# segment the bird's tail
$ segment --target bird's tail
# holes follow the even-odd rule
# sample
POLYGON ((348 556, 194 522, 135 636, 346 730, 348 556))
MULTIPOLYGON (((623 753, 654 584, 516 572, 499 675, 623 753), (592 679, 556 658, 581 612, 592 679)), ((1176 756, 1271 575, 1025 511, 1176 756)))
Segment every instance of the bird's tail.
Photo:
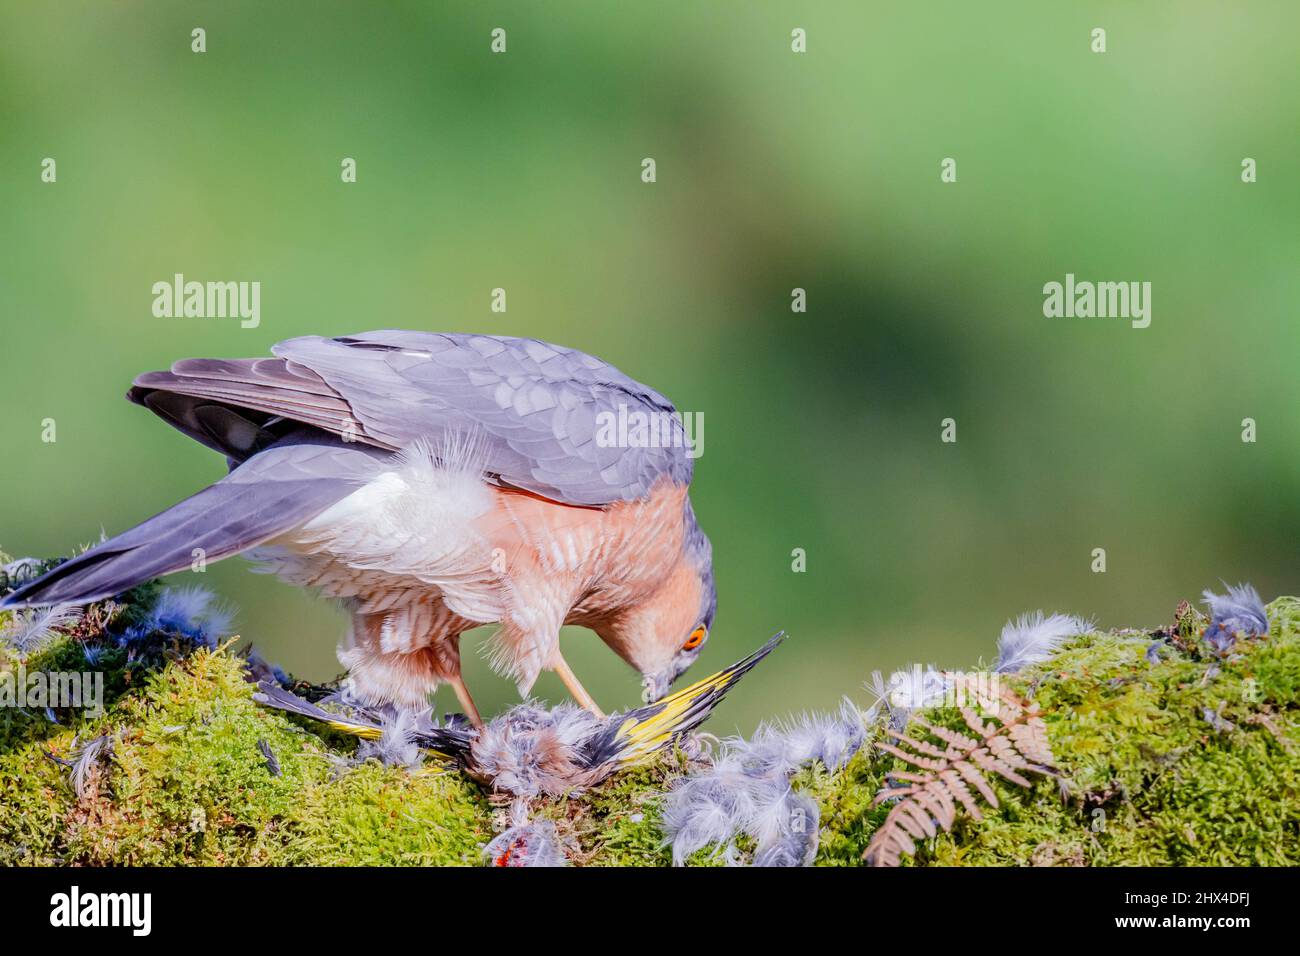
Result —
MULTIPOLYGON (((386 731, 383 723, 355 711, 346 714, 328 711, 287 690, 272 680, 263 680, 257 686, 254 698, 258 703, 285 712, 296 714, 325 724, 334 730, 366 740, 379 740, 386 731)), ((423 750, 449 762, 466 759, 473 739, 467 730, 456 727, 425 727, 408 733, 408 738, 423 750)))
POLYGON ((273 447, 252 458, 218 482, 127 531, 59 565, 0 600, 0 609, 57 604, 82 604, 110 597, 161 575, 191 568, 195 561, 213 562, 252 548, 309 519, 354 490, 358 483, 349 477, 347 466, 368 463, 369 455, 364 451, 304 443, 273 447), (350 460, 349 455, 360 455, 366 462, 350 460))

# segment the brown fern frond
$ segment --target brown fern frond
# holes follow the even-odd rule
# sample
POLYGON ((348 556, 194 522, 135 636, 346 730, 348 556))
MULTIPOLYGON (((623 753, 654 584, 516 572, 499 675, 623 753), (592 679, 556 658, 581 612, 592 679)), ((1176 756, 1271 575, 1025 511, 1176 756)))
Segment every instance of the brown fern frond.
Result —
POLYGON ((993 808, 997 809, 999 805, 995 793, 983 775, 973 766, 965 760, 954 763, 954 768, 966 782, 975 788, 993 808))
POLYGON ((950 749, 946 756, 952 756, 952 748, 956 748, 960 752, 966 752, 979 745, 977 741, 950 729, 931 724, 918 716, 913 719, 930 733, 947 743, 950 749))
POLYGON ((981 738, 985 737, 996 728, 992 725, 985 724, 973 710, 963 707, 960 712, 968 727, 973 731, 981 738))
POLYGON ((936 758, 944 758, 949 755, 944 750, 924 741, 919 741, 901 733, 890 730, 887 734, 897 741, 913 748, 919 753, 936 758))
POLYGON ((1011 766, 991 753, 985 748, 979 748, 971 753, 971 760, 983 770, 995 773, 1010 782, 1027 788, 1032 786, 1032 782, 1016 772, 1011 766))
POLYGON ((940 777, 945 786, 945 791, 959 802, 974 819, 982 821, 982 814, 966 782, 956 770, 950 769, 941 772, 940 777))
POLYGON ((945 758, 932 759, 912 754, 890 744, 880 742, 876 746, 880 749, 889 753, 915 766, 928 770, 940 770, 946 762, 945 758))
POLYGON ((1046 724, 1039 720, 1020 724, 1014 724, 1009 727, 1008 733, 1019 752, 1035 764, 1048 765, 1052 763, 1053 757, 1046 734, 1046 724))
POLYGON ((1002 688, 996 696, 969 677, 954 676, 954 684, 984 712, 962 706, 958 710, 973 736, 933 724, 917 716, 914 721, 927 735, 945 746, 894 731, 887 732, 895 743, 877 742, 876 747, 916 769, 890 771, 886 776, 887 786, 877 794, 872 806, 897 800, 870 842, 863 856, 870 865, 898 866, 903 855, 913 855, 917 841, 935 837, 940 829, 950 832, 961 809, 975 820, 983 819, 976 794, 995 809, 1000 806, 990 780, 995 776, 1026 789, 1033 785, 1026 773, 1055 774, 1046 726, 1035 705, 1002 688))

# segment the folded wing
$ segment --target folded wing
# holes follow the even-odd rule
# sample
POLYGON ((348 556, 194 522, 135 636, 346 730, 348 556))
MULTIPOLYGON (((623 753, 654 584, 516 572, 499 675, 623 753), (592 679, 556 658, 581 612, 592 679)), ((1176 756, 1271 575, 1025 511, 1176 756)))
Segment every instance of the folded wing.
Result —
POLYGON ((472 437, 488 479, 571 505, 597 506, 644 497, 661 476, 689 484, 692 471, 686 436, 672 404, 662 395, 587 353, 530 339, 465 334, 382 331, 330 339, 314 336, 291 339, 273 346, 274 359, 219 360, 193 359, 176 363, 170 371, 140 375, 128 397, 147 406, 191 436, 238 460, 272 440, 285 419, 379 448, 395 450, 421 440, 438 449, 450 437, 472 437))

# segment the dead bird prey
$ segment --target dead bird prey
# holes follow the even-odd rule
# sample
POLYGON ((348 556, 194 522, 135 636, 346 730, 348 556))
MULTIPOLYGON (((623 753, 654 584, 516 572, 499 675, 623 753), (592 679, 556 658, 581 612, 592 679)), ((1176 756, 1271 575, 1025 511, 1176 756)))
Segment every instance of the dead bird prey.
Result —
POLYGON ((349 640, 339 653, 361 699, 418 709, 440 683, 450 683, 471 722, 482 724, 460 673, 459 639, 464 630, 499 621, 492 662, 527 695, 542 669, 554 670, 583 707, 601 713, 560 654, 558 632, 564 623, 588 626, 642 675, 648 698, 658 700, 697 657, 713 623, 716 607, 710 544, 696 521, 687 492, 693 470, 690 443, 669 399, 589 354, 531 339, 469 334, 378 331, 336 338, 300 337, 273 346, 274 359, 183 359, 166 371, 141 374, 127 395, 190 437, 228 457, 229 475, 162 513, 55 568, 4 598, 0 608, 98 601, 160 575, 187 569, 198 554, 211 561, 245 552, 285 580, 342 600, 352 616, 349 640), (652 443, 607 427, 634 416, 662 422, 652 443))
POLYGON ((478 728, 453 720, 439 727, 430 714, 351 707, 337 698, 314 704, 289 691, 271 678, 260 679, 254 698, 263 705, 323 722, 332 728, 371 741, 395 732, 402 738, 395 744, 410 744, 462 770, 476 780, 499 791, 523 798, 558 797, 591 787, 613 773, 675 743, 700 725, 733 686, 785 638, 780 632, 757 651, 717 673, 656 702, 622 714, 600 717, 567 704, 549 710, 532 702, 522 703, 478 728), (344 703, 343 713, 324 708, 344 703))

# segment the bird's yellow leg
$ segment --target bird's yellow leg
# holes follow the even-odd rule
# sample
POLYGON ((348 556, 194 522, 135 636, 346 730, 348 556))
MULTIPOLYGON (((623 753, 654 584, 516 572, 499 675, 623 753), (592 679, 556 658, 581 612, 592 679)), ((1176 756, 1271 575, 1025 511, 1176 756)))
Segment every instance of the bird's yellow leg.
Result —
POLYGON ((482 730, 484 725, 479 713, 465 684, 462 676, 458 674, 448 680, 456 694, 459 703, 465 715, 476 729, 482 730))
POLYGON ((584 708, 602 719, 606 716, 580 682, 560 653, 557 647, 554 656, 554 664, 553 669, 560 678, 575 700, 584 708))

